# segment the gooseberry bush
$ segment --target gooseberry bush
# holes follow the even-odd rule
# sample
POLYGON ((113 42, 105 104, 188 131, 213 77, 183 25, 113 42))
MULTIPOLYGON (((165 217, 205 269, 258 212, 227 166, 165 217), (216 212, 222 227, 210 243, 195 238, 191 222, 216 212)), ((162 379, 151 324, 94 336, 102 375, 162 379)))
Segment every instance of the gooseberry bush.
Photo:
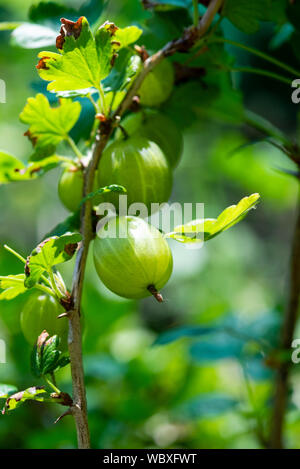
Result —
MULTIPOLYGON (((169 40, 159 49, 151 50, 143 45, 143 29, 135 25, 120 27, 107 19, 101 26, 78 14, 76 19, 61 18, 60 32, 56 36, 56 49, 39 51, 36 68, 40 79, 47 83, 47 94, 39 93, 28 99, 20 115, 21 122, 26 126, 25 135, 32 143, 32 151, 27 164, 5 152, 0 153, 0 184, 34 179, 59 166, 62 172, 57 184, 60 201, 72 214, 57 225, 25 258, 8 246, 3 246, 20 260, 20 274, 0 277, 0 300, 14 301, 17 296, 29 291, 30 295, 20 313, 21 328, 27 341, 32 345, 31 368, 33 375, 46 381, 45 387, 35 385, 25 390, 16 390, 4 385, 0 397, 5 400, 3 413, 10 412, 27 400, 34 400, 42 403, 59 403, 68 409, 61 415, 74 415, 80 449, 90 447, 81 345, 84 320, 81 310, 81 302, 88 251, 92 246, 95 268, 99 278, 108 289, 124 298, 139 299, 153 295, 153 301, 163 302, 162 290, 172 274, 173 260, 168 238, 176 239, 184 248, 192 243, 205 243, 242 220, 259 201, 259 194, 243 195, 238 203, 227 208, 216 218, 196 219, 163 233, 149 223, 141 213, 119 215, 119 196, 126 194, 128 206, 143 203, 149 212, 152 204, 162 204, 170 200, 173 184, 173 174, 180 162, 183 149, 183 132, 185 122, 180 120, 181 109, 186 105, 180 93, 180 85, 191 80, 198 86, 190 89, 192 100, 201 100, 201 86, 209 87, 209 99, 203 105, 216 114, 230 114, 232 122, 243 122, 255 128, 298 164, 298 149, 277 129, 262 118, 244 110, 240 92, 233 88, 230 78, 233 60, 224 49, 225 39, 221 23, 225 19, 246 33, 255 33, 267 10, 268 1, 214 0, 207 2, 141 2, 152 12, 184 9, 183 19, 189 18, 190 25, 183 24, 177 37, 169 40), (81 116, 84 101, 91 103, 93 110, 92 126, 75 142, 71 135, 81 116), (71 366, 73 396, 59 389, 55 376, 57 369, 71 366), (68 261, 76 255, 72 286, 68 285, 59 272, 59 265, 68 261), (97 208, 102 203, 110 204, 116 211, 97 231, 97 223, 103 219, 97 208), (175 95, 170 113, 163 112, 162 106, 175 95), (127 233, 123 237, 110 235, 116 228, 127 233), (230 97, 235 104, 228 108, 225 97, 230 97)), ((13 31, 14 39, 26 48, 32 31, 30 48, 34 42, 34 28, 25 23, 13 31)), ((37 46, 52 45, 53 37, 46 33, 37 46)), ((190 333, 185 329, 175 332, 168 342, 190 333)), ((43 10, 37 6, 33 12, 42 16, 43 10)), ((286 79, 274 74, 274 79, 286 79)), ((189 119, 194 118, 192 107, 189 119)))

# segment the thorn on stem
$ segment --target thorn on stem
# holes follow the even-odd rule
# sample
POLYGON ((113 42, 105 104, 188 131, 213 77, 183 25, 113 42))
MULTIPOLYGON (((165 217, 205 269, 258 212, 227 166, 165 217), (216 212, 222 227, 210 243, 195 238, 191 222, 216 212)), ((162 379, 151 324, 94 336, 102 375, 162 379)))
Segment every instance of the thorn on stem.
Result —
POLYGON ((57 315, 57 319, 59 319, 65 317, 69 317, 69 313, 67 312, 65 312, 63 313, 58 316, 57 315))
POLYGON ((154 285, 149 285, 147 288, 149 292, 153 295, 156 300, 161 303, 163 302, 163 298, 162 294, 157 291, 154 285))
POLYGON ((66 416, 68 415, 72 415, 72 411, 70 407, 67 411, 66 411, 61 415, 54 421, 54 424, 56 424, 66 416))

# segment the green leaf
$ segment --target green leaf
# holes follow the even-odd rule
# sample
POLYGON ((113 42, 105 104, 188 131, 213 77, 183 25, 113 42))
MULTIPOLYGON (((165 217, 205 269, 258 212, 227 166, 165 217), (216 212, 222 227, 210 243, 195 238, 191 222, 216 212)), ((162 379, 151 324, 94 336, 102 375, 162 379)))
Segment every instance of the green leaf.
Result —
POLYGON ((173 342, 177 340, 182 338, 193 337, 199 337, 203 335, 209 334, 217 330, 217 327, 194 326, 181 326, 183 327, 174 328, 169 330, 162 333, 158 336, 153 344, 154 346, 159 345, 165 345, 173 342))
POLYGON ((17 389, 14 385, 4 384, 0 383, 0 398, 7 398, 12 394, 14 394, 17 390, 17 389))
POLYGON ((3 184, 10 182, 13 180, 13 176, 14 177, 17 170, 22 170, 26 167, 25 166, 22 162, 13 156, 7 153, 3 152, 0 151, 0 185, 3 184))
POLYGON ((139 71, 142 63, 140 57, 126 50, 122 50, 119 55, 112 70, 108 76, 103 81, 103 86, 106 93, 111 91, 115 92, 123 90, 128 88, 139 71))
POLYGON ((247 34, 251 34, 257 32, 259 28, 259 22, 265 19, 266 11, 268 11, 269 4, 269 0, 226 0, 222 13, 225 16, 239 29, 247 34))
POLYGON ((114 37, 114 41, 115 41, 119 42, 121 47, 124 48, 137 41, 140 37, 142 33, 142 30, 136 26, 129 26, 122 29, 120 28, 115 32, 114 37))
POLYGON ((4 276, 0 276, 0 289, 4 290, 0 293, 0 300, 10 300, 25 292, 27 290, 25 286, 24 287, 25 274, 20 274, 16 275, 9 275, 5 277, 4 276))
POLYGON ((45 271, 49 272, 52 267, 56 265, 67 261, 71 259, 76 251, 78 242, 83 238, 79 233, 69 233, 59 237, 55 236, 45 240, 35 248, 27 259, 25 267, 25 286, 29 288, 33 287, 39 280, 41 276, 45 271))
POLYGON ((34 179, 41 176, 50 170, 56 167, 63 162, 59 156, 55 155, 45 158, 40 161, 30 163, 26 166, 18 159, 6 153, 0 152, 0 185, 12 182, 22 181, 34 179))
POLYGON ((23 391, 20 391, 8 397, 6 401, 4 409, 3 408, 2 413, 3 415, 6 411, 10 411, 14 410, 22 404, 28 400, 43 401, 43 398, 39 396, 47 391, 43 390, 45 388, 33 386, 23 391))
POLYGON ((39 337, 37 343, 34 347, 32 351, 31 358, 31 370, 34 376, 41 377, 52 373, 58 369, 66 366, 69 362, 69 358, 63 354, 59 349, 60 338, 56 335, 49 337, 48 331, 43 331, 39 337))
POLYGON ((33 98, 28 98, 27 102, 20 116, 21 123, 22 122, 29 125, 29 129, 26 133, 37 148, 52 146, 55 146, 63 140, 67 138, 69 131, 73 128, 79 117, 81 109, 81 106, 79 102, 73 102, 67 99, 61 99, 58 107, 51 108, 48 99, 42 94, 38 94, 33 98))
POLYGON ((120 185, 113 184, 111 185, 100 188, 93 192, 89 194, 83 199, 82 198, 81 204, 85 203, 87 200, 92 199, 98 195, 110 192, 125 193, 127 192, 125 188, 124 187, 120 185))
POLYGON ((0 22, 0 31, 6 31, 13 30, 22 25, 22 22, 0 22))
POLYGON ((40 60, 38 67, 39 73, 42 79, 51 82, 46 89, 57 92, 64 91, 80 90, 92 87, 99 89, 100 81, 108 75, 112 67, 112 60, 115 53, 123 47, 127 47, 131 42, 137 40, 142 31, 134 26, 123 29, 119 29, 112 23, 106 22, 97 30, 94 38, 87 20, 85 17, 80 17, 75 23, 63 19, 63 32, 57 39, 57 45, 61 53, 43 52, 39 54, 40 60))
POLYGON ((30 23, 24 23, 19 26, 12 32, 11 39, 13 44, 23 48, 29 49, 40 48, 48 46, 55 46, 56 33, 54 30, 48 27, 30 23))
POLYGON ((176 240, 183 243, 191 243, 207 241, 213 238, 222 232, 233 226, 244 218, 250 209, 255 208, 260 198, 260 194, 254 193, 248 197, 244 197, 238 204, 228 207, 221 213, 217 219, 203 219, 193 220, 183 225, 175 227, 174 232, 168 233, 165 236, 176 240))
POLYGON ((224 332, 218 332, 207 338, 200 339, 202 340, 191 345, 190 350, 190 355, 195 361, 203 363, 225 359, 237 359, 241 356, 244 344, 242 340, 235 337, 231 337, 228 333, 224 332))

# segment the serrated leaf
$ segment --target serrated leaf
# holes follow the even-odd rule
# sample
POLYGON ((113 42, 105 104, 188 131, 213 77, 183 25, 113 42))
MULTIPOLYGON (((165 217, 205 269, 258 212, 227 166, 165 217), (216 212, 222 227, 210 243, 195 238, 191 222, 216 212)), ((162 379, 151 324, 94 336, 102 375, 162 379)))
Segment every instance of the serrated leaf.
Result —
POLYGON ((24 23, 19 26, 12 31, 11 39, 13 44, 27 49, 41 48, 47 46, 55 46, 56 33, 54 30, 48 27, 30 23, 24 23))
POLYGON ((49 82, 47 89, 56 92, 78 90, 86 89, 92 87, 99 89, 100 81, 108 75, 112 67, 112 58, 116 52, 138 38, 142 31, 135 27, 119 29, 112 23, 106 22, 97 30, 94 38, 87 20, 85 17, 80 17, 75 24, 67 20, 62 20, 63 24, 61 35, 57 39, 57 45, 61 53, 57 54, 49 52, 41 52, 39 55, 40 61, 37 67, 41 78, 49 82))
POLYGON ((165 236, 176 240, 183 243, 191 243, 207 241, 213 238, 222 232, 233 226, 244 218, 250 209, 255 208, 260 198, 259 194, 255 193, 248 197, 244 197, 238 204, 228 207, 221 213, 217 219, 203 219, 193 220, 183 225, 175 227, 174 231, 165 235, 165 236))
POLYGON ((27 288, 31 288, 37 283, 41 276, 45 271, 49 272, 52 267, 56 265, 70 260, 73 256, 77 248, 77 244, 83 237, 78 233, 71 233, 58 237, 56 236, 46 239, 35 248, 27 259, 25 267, 25 285, 27 288))
POLYGON ((10 411, 14 410, 22 404, 28 400, 43 401, 43 398, 39 396, 47 391, 43 390, 45 388, 33 386, 23 391, 20 391, 14 394, 7 398, 4 409, 2 411, 3 415, 6 411, 10 411))
POLYGON ((25 274, 20 274, 16 275, 9 275, 5 277, 4 276, 0 276, 0 289, 4 290, 0 293, 0 300, 10 300, 25 292, 27 290, 25 286, 24 287, 25 274))
POLYGON ((47 98, 42 94, 38 94, 33 98, 28 98, 26 105, 20 115, 20 121, 30 126, 27 134, 36 148, 55 146, 63 140, 67 138, 69 131, 73 128, 79 117, 81 109, 81 106, 79 102, 73 102, 68 99, 60 99, 60 105, 56 107, 51 107, 47 98))
POLYGON ((4 384, 0 383, 0 398, 7 398, 11 395, 15 393, 17 390, 17 389, 14 385, 4 384))
POLYGON ((269 4, 268 0, 226 0, 222 13, 225 16, 239 29, 244 32, 248 34, 252 34, 258 31, 259 27, 259 22, 264 19, 265 19, 266 11, 268 11, 269 4))

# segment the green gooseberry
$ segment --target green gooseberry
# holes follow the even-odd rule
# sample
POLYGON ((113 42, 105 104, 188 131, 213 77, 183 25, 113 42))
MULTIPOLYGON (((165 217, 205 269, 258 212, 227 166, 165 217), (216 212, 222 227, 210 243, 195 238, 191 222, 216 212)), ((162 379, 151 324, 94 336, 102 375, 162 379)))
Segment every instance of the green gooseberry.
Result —
MULTIPOLYGON (((74 212, 79 209, 80 203, 83 198, 83 189, 84 181, 83 172, 81 168, 73 165, 68 165, 64 170, 61 175, 58 185, 58 191, 59 197, 64 206, 70 211, 74 212)), ((98 189, 97 182, 97 174, 95 176, 94 191, 98 189)), ((96 206, 99 200, 97 195, 93 200, 96 206)))
POLYGON ((154 107, 158 106, 168 99, 172 91, 174 83, 174 70, 173 66, 171 62, 165 59, 160 63, 151 71, 148 74, 142 83, 138 91, 138 94, 140 98, 140 103, 145 106, 154 107))
POLYGON ((167 242, 159 231, 141 218, 129 216, 112 217, 100 229, 94 242, 94 262, 96 270, 100 279, 108 289, 120 296, 131 299, 139 299, 154 295, 158 301, 163 301, 159 291, 167 282, 171 276, 173 264, 172 254, 167 242))
POLYGON ((47 294, 35 291, 31 293, 23 307, 20 320, 22 331, 26 339, 31 345, 35 344, 39 335, 45 330, 49 333, 50 336, 57 335, 61 338, 60 347, 63 351, 67 350, 68 340, 68 320, 65 318, 58 318, 59 315, 65 312, 64 308, 51 296, 47 294))
MULTIPOLYGON (((172 168, 176 167, 182 154, 183 148, 183 136, 180 130, 174 122, 167 116, 161 113, 151 110, 144 110, 138 113, 133 113, 125 117, 125 119, 120 123, 129 136, 136 135, 145 137, 148 139, 155 142, 163 151, 169 163, 172 168)), ((117 129, 116 134, 116 138, 122 138, 123 136, 121 129, 117 129)))
MULTIPOLYGON (((169 200, 172 188, 172 173, 166 158, 161 150, 156 143, 150 141, 144 137, 132 136, 127 139, 115 141, 103 152, 98 169, 98 186, 101 187, 113 184, 123 185, 127 191, 127 200, 128 206, 134 203, 142 203, 146 206, 149 216, 151 207, 153 213, 160 208, 158 206, 153 209, 152 203, 160 204, 169 200)), ((114 204, 115 208, 118 208, 119 194, 112 192, 102 195, 102 200, 114 204)))

